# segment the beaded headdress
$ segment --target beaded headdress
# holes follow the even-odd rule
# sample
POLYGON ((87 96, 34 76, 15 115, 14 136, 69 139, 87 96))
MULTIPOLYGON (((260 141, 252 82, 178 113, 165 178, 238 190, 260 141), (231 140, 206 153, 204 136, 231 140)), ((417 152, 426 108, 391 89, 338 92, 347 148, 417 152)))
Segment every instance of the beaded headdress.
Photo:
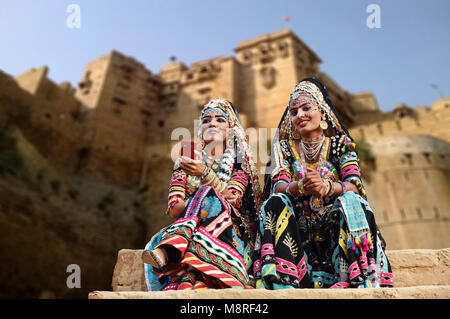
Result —
POLYGON ((201 119, 202 119, 212 112, 217 112, 221 114, 226 118, 228 122, 230 122, 230 118, 226 110, 226 103, 227 101, 220 98, 216 98, 208 102, 204 107, 201 113, 201 119))
POLYGON ((325 119, 335 131, 331 133, 324 132, 328 135, 343 134, 349 136, 348 132, 338 118, 336 110, 331 102, 325 87, 321 82, 314 78, 309 78, 303 80, 295 86, 290 96, 290 98, 281 122, 279 127, 280 139, 290 138, 294 129, 291 123, 292 118, 290 114, 289 109, 293 104, 299 101, 306 101, 315 105, 324 113, 325 119))

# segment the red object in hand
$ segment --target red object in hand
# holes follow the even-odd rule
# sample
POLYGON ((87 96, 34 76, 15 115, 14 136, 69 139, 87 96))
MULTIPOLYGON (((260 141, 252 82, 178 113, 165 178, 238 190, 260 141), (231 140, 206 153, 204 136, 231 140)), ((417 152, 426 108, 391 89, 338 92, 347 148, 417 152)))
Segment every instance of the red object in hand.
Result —
POLYGON ((187 141, 183 140, 182 142, 181 140, 181 156, 185 156, 191 158, 191 159, 195 159, 194 153, 195 147, 195 141, 187 141))

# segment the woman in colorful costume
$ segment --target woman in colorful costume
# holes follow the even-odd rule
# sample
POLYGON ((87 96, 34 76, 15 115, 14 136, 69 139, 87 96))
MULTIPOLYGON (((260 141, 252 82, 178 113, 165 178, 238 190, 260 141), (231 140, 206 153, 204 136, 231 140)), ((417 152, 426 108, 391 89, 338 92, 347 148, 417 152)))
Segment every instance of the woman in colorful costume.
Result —
POLYGON ((257 174, 248 143, 245 138, 245 133, 235 108, 231 102, 220 98, 216 98, 207 103, 202 111, 199 137, 202 144, 202 153, 196 152, 198 158, 192 159, 182 156, 175 163, 169 190, 168 207, 167 211, 176 221, 155 235, 144 250, 143 257, 147 286, 149 290, 172 290, 218 288, 253 288, 254 284, 248 276, 248 267, 252 266, 251 258, 258 225, 261 193, 257 174))
POLYGON ((361 180, 355 144, 348 132, 339 120, 335 109, 324 86, 314 77, 302 81, 295 87, 290 97, 289 103, 279 125, 277 134, 272 144, 271 157, 267 167, 263 196, 265 200, 261 210, 261 220, 255 250, 253 272, 257 288, 277 289, 290 288, 393 287, 393 279, 390 265, 384 251, 385 243, 377 227, 361 180))

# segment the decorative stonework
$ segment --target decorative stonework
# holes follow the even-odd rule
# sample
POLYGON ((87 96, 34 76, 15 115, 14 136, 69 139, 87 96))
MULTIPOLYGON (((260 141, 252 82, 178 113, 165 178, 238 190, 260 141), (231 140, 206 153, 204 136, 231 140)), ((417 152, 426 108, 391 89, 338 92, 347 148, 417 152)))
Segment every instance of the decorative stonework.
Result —
POLYGON ((267 89, 269 89, 273 88, 276 84, 276 71, 273 67, 269 66, 267 67, 265 67, 261 68, 260 73, 260 74, 262 81, 263 86, 267 89))

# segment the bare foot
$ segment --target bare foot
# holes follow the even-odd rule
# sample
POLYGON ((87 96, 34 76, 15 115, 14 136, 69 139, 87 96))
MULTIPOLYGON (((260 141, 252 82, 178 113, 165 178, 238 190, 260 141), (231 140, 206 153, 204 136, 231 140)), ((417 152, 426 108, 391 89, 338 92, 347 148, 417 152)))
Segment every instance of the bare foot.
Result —
POLYGON ((143 262, 149 264, 155 269, 161 270, 162 269, 167 265, 167 255, 164 249, 160 248, 158 248, 151 251, 147 250, 143 251, 142 258, 143 262))

